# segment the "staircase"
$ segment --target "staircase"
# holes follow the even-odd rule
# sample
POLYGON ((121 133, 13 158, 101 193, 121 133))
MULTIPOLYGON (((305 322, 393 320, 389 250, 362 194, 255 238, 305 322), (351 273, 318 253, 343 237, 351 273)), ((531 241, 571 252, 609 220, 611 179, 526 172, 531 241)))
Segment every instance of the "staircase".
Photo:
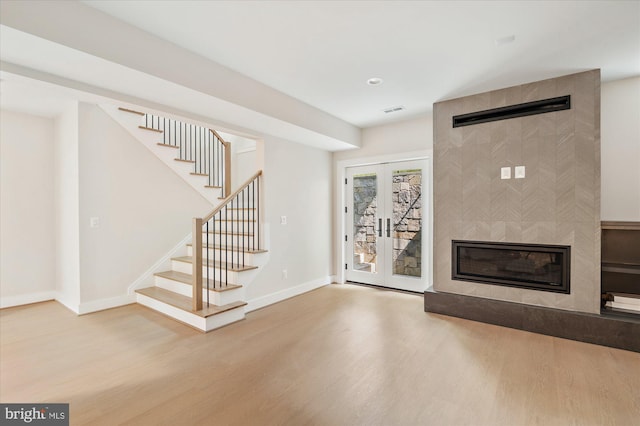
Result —
POLYGON ((205 127, 131 109, 104 104, 101 108, 133 136, 213 205, 216 205, 231 192, 231 150, 230 143, 225 141, 216 131, 205 127))
POLYGON ((138 116, 130 124, 158 138, 156 143, 149 143, 152 139, 146 138, 148 148, 166 149, 175 154, 175 162, 188 165, 188 175, 202 177, 204 190, 215 191, 218 206, 204 218, 194 218, 192 222, 192 243, 186 245, 186 256, 178 256, 171 258, 171 270, 159 271, 154 274, 154 286, 135 290, 137 302, 199 330, 206 332, 243 319, 245 315, 245 287, 242 283, 248 281, 258 267, 260 254, 267 252, 262 249, 260 195, 262 171, 258 172, 232 193, 230 189, 230 146, 213 130, 125 108, 117 108, 120 113, 138 116))

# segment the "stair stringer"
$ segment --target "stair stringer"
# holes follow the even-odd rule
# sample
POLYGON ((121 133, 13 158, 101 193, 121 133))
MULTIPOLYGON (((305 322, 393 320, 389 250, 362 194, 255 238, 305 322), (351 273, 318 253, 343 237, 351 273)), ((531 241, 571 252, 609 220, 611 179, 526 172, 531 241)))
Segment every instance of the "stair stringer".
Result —
POLYGON ((100 104, 98 106, 137 140, 141 143, 172 170, 176 174, 193 188, 215 208, 222 202, 219 198, 222 194, 221 189, 204 187, 207 183, 207 177, 192 175, 193 167, 192 163, 176 161, 177 148, 157 145, 162 142, 162 133, 160 133, 141 129, 137 126, 143 124, 141 116, 123 111, 119 110, 117 106, 109 104, 100 104))

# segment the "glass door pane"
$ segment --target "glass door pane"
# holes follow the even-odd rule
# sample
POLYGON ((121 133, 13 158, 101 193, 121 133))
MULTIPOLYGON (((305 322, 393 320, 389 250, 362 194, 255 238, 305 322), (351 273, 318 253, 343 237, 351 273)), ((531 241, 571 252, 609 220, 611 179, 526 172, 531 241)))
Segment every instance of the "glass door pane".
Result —
POLYGON ((393 219, 392 230, 392 265, 393 275, 399 275, 413 277, 422 277, 422 169, 395 169, 392 173, 392 215, 393 219))
POLYGON ((373 273, 377 273, 377 235, 376 220, 378 211, 377 190, 377 173, 353 175, 353 269, 357 271, 373 273))

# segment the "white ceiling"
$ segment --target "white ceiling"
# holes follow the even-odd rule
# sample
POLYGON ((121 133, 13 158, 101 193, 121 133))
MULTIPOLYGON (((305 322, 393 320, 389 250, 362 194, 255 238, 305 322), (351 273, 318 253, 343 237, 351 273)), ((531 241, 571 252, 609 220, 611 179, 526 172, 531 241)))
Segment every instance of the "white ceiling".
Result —
POLYGON ((220 130, 258 137, 267 134, 332 151, 353 148, 361 145, 360 129, 430 113, 433 102, 600 67, 603 82, 640 75, 640 1, 433 1, 85 1, 81 2, 24 0, 20 2, 0 1, 0 79, 0 107, 55 117, 71 100, 127 103, 213 125, 220 130), (373 87, 365 83, 369 77, 382 77, 384 84, 373 87), (382 109, 403 105, 406 110, 385 115, 382 109), (499 45, 494 40, 514 35, 515 42, 499 45), (181 59, 192 67, 181 66, 181 59))
POLYGON ((402 119, 429 111, 435 101, 600 67, 604 81, 640 75, 640 1, 263 1, 83 1, 116 18, 232 69, 359 127, 366 127, 402 119), (381 77, 385 84, 376 87, 366 86, 369 77, 381 77), (400 105, 406 106, 405 111, 385 115, 381 110, 400 105), (495 39, 515 35, 514 43, 497 46, 495 39))

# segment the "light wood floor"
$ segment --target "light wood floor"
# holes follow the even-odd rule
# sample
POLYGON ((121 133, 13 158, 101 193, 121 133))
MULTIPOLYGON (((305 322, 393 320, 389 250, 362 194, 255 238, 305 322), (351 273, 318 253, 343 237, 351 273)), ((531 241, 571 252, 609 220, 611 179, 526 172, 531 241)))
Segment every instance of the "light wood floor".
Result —
POLYGON ((349 285, 332 285, 249 314, 246 320, 204 335, 136 304, 78 317, 54 301, 0 311, 0 402, 70 402, 71 424, 264 425, 640 425, 640 354, 514 330, 423 312, 422 297, 349 285))

